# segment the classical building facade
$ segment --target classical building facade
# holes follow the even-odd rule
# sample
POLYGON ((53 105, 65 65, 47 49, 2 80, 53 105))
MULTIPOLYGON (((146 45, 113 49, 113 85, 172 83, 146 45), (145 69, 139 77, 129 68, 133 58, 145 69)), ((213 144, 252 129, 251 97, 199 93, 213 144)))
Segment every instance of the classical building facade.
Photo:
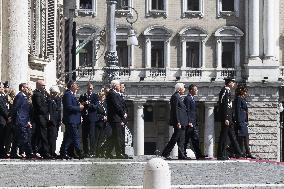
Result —
MULTIPOLYGON (((187 86, 194 83, 199 87, 198 104, 200 135, 204 152, 207 156, 214 157, 217 149, 220 125, 214 121, 214 107, 218 99, 218 94, 224 82, 225 77, 235 77, 238 82, 245 82, 249 88, 249 113, 251 148, 254 155, 260 158, 279 160, 282 156, 281 133, 278 102, 282 100, 281 86, 284 78, 283 65, 283 44, 284 25, 279 23, 284 20, 283 2, 278 0, 271 1, 267 0, 235 0, 231 1, 217 0, 210 1, 200 0, 182 0, 178 1, 162 0, 145 0, 141 1, 127 0, 118 0, 116 8, 116 19, 117 25, 116 36, 117 50, 120 80, 126 84, 128 105, 129 105, 129 127, 133 134, 134 150, 136 155, 154 154, 156 150, 161 151, 169 139, 172 129, 168 124, 169 112, 169 99, 174 91, 175 82, 184 82, 187 86), (137 16, 136 10, 138 14, 138 19, 132 26, 136 33, 139 42, 139 46, 127 46, 127 38, 130 26, 126 19, 128 15, 132 15, 132 20, 137 16)), ((105 0, 69 0, 64 2, 65 16, 72 19, 76 27, 76 52, 73 49, 73 57, 76 53, 76 60, 70 67, 69 73, 76 71, 76 78, 83 88, 87 81, 93 81, 98 91, 103 84, 103 79, 105 62, 104 55, 106 48, 105 29, 106 25, 107 5, 105 0)))
POLYGON ((64 25, 63 8, 63 1, 59 0, 16 0, 11 1, 1 0, 0 5, 0 66, 1 70, 0 75, 1 81, 9 81, 12 88, 18 90, 18 85, 22 82, 28 82, 34 87, 35 81, 39 79, 44 79, 48 86, 57 84, 62 74, 64 79, 64 48, 61 48, 63 44, 64 25))

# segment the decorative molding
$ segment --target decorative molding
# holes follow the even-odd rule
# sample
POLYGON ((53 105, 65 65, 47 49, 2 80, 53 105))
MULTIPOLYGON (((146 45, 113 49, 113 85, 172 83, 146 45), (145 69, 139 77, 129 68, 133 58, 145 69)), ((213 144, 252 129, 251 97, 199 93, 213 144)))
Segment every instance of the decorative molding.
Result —
POLYGON ((217 16, 218 18, 226 16, 224 17, 228 17, 233 16, 239 17, 239 12, 240 0, 233 0, 234 4, 234 11, 223 11, 222 8, 222 0, 218 0, 216 1, 217 5, 217 16))
POLYGON ((162 17, 167 18, 168 12, 167 14, 168 10, 168 0, 163 0, 164 6, 164 10, 153 10, 152 7, 152 0, 146 0, 146 16, 149 17, 151 16, 156 17, 162 17))
POLYGON ((204 0, 199 0, 199 10, 197 11, 189 10, 187 9, 188 5, 187 6, 188 0, 183 0, 182 3, 182 18, 191 17, 198 17, 203 18, 204 16, 204 0))

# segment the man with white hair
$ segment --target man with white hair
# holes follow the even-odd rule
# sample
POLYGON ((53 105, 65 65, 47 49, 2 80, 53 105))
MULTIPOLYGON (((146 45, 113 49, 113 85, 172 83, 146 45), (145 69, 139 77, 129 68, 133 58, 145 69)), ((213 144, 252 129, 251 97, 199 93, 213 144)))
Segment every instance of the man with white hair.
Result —
POLYGON ((114 147, 115 148, 116 156, 115 158, 120 159, 124 159, 129 158, 123 154, 122 150, 124 141, 122 130, 123 124, 123 120, 127 118, 127 114, 124 109, 120 94, 120 83, 118 80, 115 80, 111 81, 111 88, 108 94, 106 99, 107 105, 107 115, 108 121, 111 126, 112 130, 112 134, 110 137, 110 145, 105 154, 107 158, 114 158, 111 154, 111 153, 114 147))
POLYGON ((164 150, 162 154, 162 156, 166 158, 166 159, 170 159, 169 155, 177 142, 179 151, 178 159, 187 159, 187 158, 184 151, 185 129, 188 124, 188 118, 187 114, 186 107, 181 97, 184 93, 185 92, 185 88, 183 83, 177 83, 175 86, 175 92, 172 96, 170 100, 170 107, 171 105, 170 114, 170 123, 174 128, 174 132, 170 140, 164 150))

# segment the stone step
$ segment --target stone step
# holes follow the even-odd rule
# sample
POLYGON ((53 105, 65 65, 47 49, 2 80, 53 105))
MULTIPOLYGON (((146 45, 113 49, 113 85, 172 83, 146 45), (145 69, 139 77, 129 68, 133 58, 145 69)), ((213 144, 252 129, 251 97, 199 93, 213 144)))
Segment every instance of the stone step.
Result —
MULTIPOLYGON (((15 187, 35 187, 66 188, 143 188, 143 178, 144 168, 148 160, 155 156, 144 156, 140 157, 135 157, 131 160, 110 160, 100 159, 68 160, 0 160, 0 188, 15 187)), ((239 160, 220 161, 212 160, 168 160, 171 172, 171 180, 172 188, 284 188, 284 164, 280 163, 265 161, 239 160)))

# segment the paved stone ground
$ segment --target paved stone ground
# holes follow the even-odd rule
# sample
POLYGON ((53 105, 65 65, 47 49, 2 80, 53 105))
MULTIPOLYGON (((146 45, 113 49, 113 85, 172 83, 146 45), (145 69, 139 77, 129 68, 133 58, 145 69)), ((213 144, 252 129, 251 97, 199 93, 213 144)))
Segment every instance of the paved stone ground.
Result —
MULTIPOLYGON (((136 157, 132 160, 115 160, 95 159, 73 160, 51 160, 47 161, 39 160, 0 160, 0 187, 33 187, 84 188, 142 188, 143 184, 143 173, 147 160, 151 159, 151 156, 145 156, 141 157, 136 157)), ((172 176, 171 180, 172 188, 284 188, 284 164, 269 162, 254 162, 246 160, 234 160, 226 161, 206 160, 200 161, 192 160, 182 161, 172 160, 168 162, 170 167, 172 176)))

